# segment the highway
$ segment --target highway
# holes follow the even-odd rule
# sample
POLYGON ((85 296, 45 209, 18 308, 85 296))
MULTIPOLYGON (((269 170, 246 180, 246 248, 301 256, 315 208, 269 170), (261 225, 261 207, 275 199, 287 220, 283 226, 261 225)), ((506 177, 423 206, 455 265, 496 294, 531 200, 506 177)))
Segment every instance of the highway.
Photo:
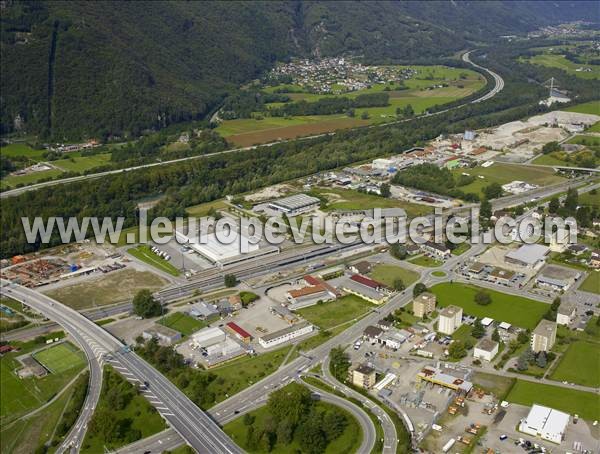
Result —
MULTIPOLYGON (((336 135, 336 131, 308 136, 281 140, 265 144, 232 149, 201 155, 197 155, 165 161, 145 164, 107 171, 48 181, 0 192, 0 199, 15 196, 42 188, 56 185, 100 178, 106 176, 129 172, 152 167, 165 165, 192 160, 201 159, 225 154, 251 150, 264 146, 271 146, 292 141, 303 140, 309 140, 321 137, 336 135)), ((474 51, 468 51, 462 55, 462 60, 471 65, 490 74, 494 80, 495 84, 491 90, 479 98, 451 108, 438 111, 417 116, 413 118, 400 120, 363 127, 365 129, 377 128, 397 124, 408 122, 420 118, 443 114, 451 110, 457 109, 492 98, 500 92, 504 87, 504 81, 500 75, 488 69, 474 63, 470 59, 470 54, 474 51)))
POLYGON ((182 392, 165 377, 106 331, 74 310, 33 290, 2 280, 1 293, 33 308, 58 323, 82 346, 90 363, 91 371, 89 391, 84 408, 75 426, 68 436, 68 441, 64 443, 63 451, 71 445, 74 452, 78 451, 90 418, 97 403, 101 389, 101 359, 108 363, 127 380, 141 386, 142 393, 148 400, 187 443, 200 453, 228 453, 235 454, 243 452, 220 428, 216 423, 201 410, 182 392))

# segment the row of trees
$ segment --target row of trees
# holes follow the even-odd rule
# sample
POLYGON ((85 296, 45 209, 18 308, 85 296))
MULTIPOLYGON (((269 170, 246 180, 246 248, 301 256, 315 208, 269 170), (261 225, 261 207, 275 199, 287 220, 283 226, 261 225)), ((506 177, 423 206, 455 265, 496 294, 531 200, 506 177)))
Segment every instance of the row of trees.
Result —
POLYGON ((269 114, 274 117, 293 116, 322 115, 327 115, 343 113, 355 108, 376 107, 388 106, 389 102, 389 94, 380 92, 378 93, 369 93, 359 95, 353 98, 343 97, 325 97, 313 102, 309 102, 304 100, 292 103, 288 103, 276 108, 272 108, 268 110, 269 114))

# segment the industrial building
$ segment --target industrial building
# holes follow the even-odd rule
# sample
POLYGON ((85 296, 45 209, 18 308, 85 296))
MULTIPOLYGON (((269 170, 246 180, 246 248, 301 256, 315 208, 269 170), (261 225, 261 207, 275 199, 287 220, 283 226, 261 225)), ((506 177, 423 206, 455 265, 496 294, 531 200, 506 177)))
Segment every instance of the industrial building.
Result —
POLYGON ((557 444, 560 444, 564 438, 569 421, 571 415, 540 405, 534 404, 531 408, 529 414, 520 422, 519 429, 521 432, 541 438, 557 444))
POLYGON ((441 310, 439 315, 438 322, 438 331, 444 334, 451 335, 461 326, 462 322, 462 318, 463 310, 459 306, 450 305, 441 310))
POLYGON ((429 314, 435 311, 436 305, 436 297, 433 293, 425 292, 419 295, 414 299, 413 304, 413 314, 417 317, 423 318, 424 316, 429 314))
POLYGON ((200 319, 207 319, 219 315, 219 311, 215 305, 209 303, 203 302, 199 302, 192 305, 188 312, 189 315, 200 319))
POLYGON ((217 327, 207 327, 198 331, 192 335, 192 343, 196 346, 201 348, 205 348, 219 343, 225 341, 226 335, 224 331, 217 327))
POLYGON ((497 355, 499 348, 499 343, 487 338, 483 338, 476 344, 474 348, 474 352, 473 356, 477 359, 481 359, 490 362, 497 355))
POLYGON ((551 289, 557 291, 566 291, 580 276, 580 272, 562 267, 549 265, 544 268, 538 275, 536 278, 536 282, 539 286, 551 289))
POLYGON ((320 206, 320 200, 315 197, 309 196, 305 194, 298 194, 282 198, 269 203, 269 208, 290 216, 294 216, 314 210, 320 206))
POLYGON ((549 352, 554 344, 556 340, 557 324, 548 320, 542 319, 532 333, 531 340, 531 350, 536 353, 541 352, 549 352))
POLYGON ((343 290, 378 305, 387 302, 389 296, 387 287, 384 285, 365 276, 355 274, 343 282, 341 286, 343 290))
POLYGON ((227 329, 236 337, 245 343, 249 343, 252 339, 252 338, 251 334, 250 334, 234 322, 227 322, 226 325, 227 329))
POLYGON ((142 332, 142 337, 147 340, 156 339, 160 345, 169 346, 179 341, 182 337, 181 333, 175 330, 159 324, 155 324, 150 328, 147 329, 142 332))
POLYGON ((265 349, 273 347, 309 333, 313 331, 313 325, 305 321, 299 323, 275 332, 264 335, 259 338, 260 345, 265 349))
POLYGON ((232 242, 226 244, 218 240, 216 232, 196 234, 191 232, 185 233, 179 230, 175 230, 176 239, 181 244, 185 245, 211 263, 220 267, 258 258, 267 255, 275 254, 279 252, 279 248, 268 244, 260 244, 257 238, 246 235, 244 232, 230 232, 230 235, 234 238, 232 242))
POLYGON ((465 379, 459 378, 444 372, 440 369, 430 366, 425 366, 417 375, 417 379, 445 387, 461 393, 467 394, 471 391, 473 384, 465 379))
POLYGON ((367 365, 362 364, 355 368, 352 372, 352 383, 356 386, 366 389, 370 389, 375 385, 376 381, 376 374, 375 370, 371 367, 367 365))
POLYGON ((507 253, 504 259, 506 263, 508 263, 523 267, 536 268, 544 263, 550 251, 548 247, 538 244, 525 244, 518 248, 507 253))

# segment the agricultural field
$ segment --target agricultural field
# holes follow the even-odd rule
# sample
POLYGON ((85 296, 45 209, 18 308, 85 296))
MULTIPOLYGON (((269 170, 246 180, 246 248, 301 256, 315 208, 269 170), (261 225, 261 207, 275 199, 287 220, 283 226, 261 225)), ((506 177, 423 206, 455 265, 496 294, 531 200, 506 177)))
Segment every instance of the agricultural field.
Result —
POLYGON ((82 173, 93 168, 102 166, 109 163, 111 158, 111 153, 103 153, 89 156, 74 156, 63 159, 52 161, 51 163, 57 167, 66 171, 71 172, 82 173))
POLYGON ((26 419, 20 419, 9 424, 3 425, 0 431, 0 451, 3 453, 26 454, 37 452, 41 452, 38 448, 50 440, 51 440, 61 420, 61 416, 68 406, 72 396, 75 384, 73 384, 60 396, 43 410, 26 419))
POLYGON ((559 359, 559 363, 550 376, 551 380, 564 381, 590 387, 600 387, 600 377, 598 370, 600 363, 600 346, 594 343, 582 341, 575 341, 569 345, 567 350, 559 359))
POLYGON ((365 300, 354 295, 347 295, 334 301, 326 302, 298 310, 297 313, 310 322, 318 326, 323 330, 325 330, 361 317, 375 308, 375 306, 365 300))
POLYGON ((149 245, 144 244, 136 247, 128 249, 127 252, 136 258, 160 270, 173 276, 178 276, 181 272, 167 260, 154 253, 151 249, 149 245))
POLYGON ((201 204, 193 206, 186 208, 186 211, 189 216, 202 217, 207 216, 211 210, 225 210, 228 206, 224 199, 220 199, 214 201, 201 204))
POLYGON ((600 121, 599 121, 587 128, 585 132, 589 132, 600 133, 600 121))
POLYGON ((327 205, 324 209, 325 211, 344 210, 351 210, 381 208, 401 208, 406 211, 407 217, 412 218, 424 215, 431 213, 432 209, 424 205, 420 205, 391 198, 386 198, 373 194, 369 194, 353 190, 332 188, 318 188, 313 190, 317 195, 326 197, 328 201, 327 205))
POLYGON ((566 108, 561 110, 570 112, 574 112, 588 114, 600 115, 600 100, 591 101, 566 108))
POLYGON ((490 317, 497 321, 503 321, 524 328, 533 329, 549 308, 548 304, 522 297, 503 293, 488 289, 483 289, 473 285, 458 283, 442 283, 432 286, 431 290, 437 297, 437 302, 440 307, 445 307, 449 305, 456 305, 462 307, 465 313, 479 318, 490 317), (491 296, 492 302, 488 305, 479 305, 474 300, 476 293, 483 290, 491 296))
MULTIPOLYGON (((331 132, 336 130, 397 120, 396 110, 404 108, 410 104, 417 116, 433 106, 445 104, 467 96, 485 86, 485 79, 476 72, 467 69, 438 66, 410 66, 419 73, 413 78, 404 81, 404 89, 399 89, 393 85, 380 84, 361 90, 337 94, 317 94, 308 92, 299 86, 282 85, 266 87, 264 91, 271 92, 289 89, 290 102, 303 100, 309 102, 314 102, 320 99, 339 96, 354 98, 362 94, 381 92, 385 91, 389 96, 389 105, 381 107, 355 108, 355 117, 349 117, 344 114, 280 117, 270 117, 267 112, 258 119, 254 118, 244 119, 225 120, 215 130, 232 143, 238 146, 248 146, 278 140, 331 132)), ((274 103, 266 106, 279 107, 284 103, 274 103)))
POLYGON ((113 304, 129 300, 141 289, 159 290, 168 282, 156 274, 146 271, 136 271, 132 269, 125 269, 111 272, 96 279, 90 279, 85 282, 51 290, 43 293, 77 310, 113 304))
POLYGON ((548 67, 557 68, 565 71, 570 74, 580 78, 589 79, 596 79, 600 78, 600 65, 582 64, 572 62, 562 55, 554 54, 539 54, 528 59, 529 62, 536 65, 540 65, 548 67), (590 68, 592 71, 576 71, 581 68, 590 68))
POLYGON ((599 208, 600 208, 600 197, 597 192, 589 191, 591 192, 583 193, 585 194, 580 194, 578 199, 580 205, 593 206, 599 208))
POLYGON ((4 177, 0 181, 0 189, 5 190, 17 187, 18 186, 24 186, 33 184, 43 181, 41 180, 53 179, 63 173, 63 171, 58 169, 51 169, 35 172, 24 175, 13 175, 4 177))
POLYGON ((592 135, 579 134, 569 139, 567 143, 572 144, 579 144, 594 147, 600 146, 600 137, 592 135))
POLYGON ((369 276, 375 280, 384 284, 389 287, 393 287, 394 281, 397 279, 401 279, 406 287, 410 286, 413 283, 419 278, 419 273, 403 268, 399 266, 383 264, 374 266, 369 276))
POLYGON ((473 193, 483 196, 483 188, 493 183, 497 183, 501 185, 517 180, 523 181, 541 186, 544 186, 564 181, 564 177, 557 176, 552 168, 548 168, 520 165, 505 164, 496 162, 491 166, 484 168, 479 166, 471 169, 456 169, 452 170, 453 175, 458 178, 464 171, 475 177, 483 176, 484 178, 477 178, 472 183, 458 188, 466 193, 473 193))
POLYGON ((0 147, 0 155, 10 158, 19 157, 26 157, 32 160, 40 160, 43 158, 43 154, 48 150, 42 149, 36 149, 32 148, 29 144, 25 143, 13 143, 8 145, 0 147))
POLYGON ((600 294, 600 271, 590 271, 590 273, 580 286, 578 290, 584 291, 592 293, 600 294))
POLYGON ((575 390, 567 388, 521 380, 517 380, 506 398, 507 401, 522 405, 529 406, 536 404, 547 406, 562 411, 566 412, 572 415, 577 414, 582 418, 586 420, 591 421, 600 419, 600 395, 594 393, 575 390))
POLYGON ((541 165, 554 166, 583 167, 588 167, 588 162, 593 165, 590 167, 597 167, 600 161, 594 157, 593 151, 589 150, 581 150, 580 152, 568 153, 560 151, 554 152, 547 154, 542 154, 533 161, 533 164, 541 165))
POLYGON ((202 328, 208 325, 204 322, 196 319, 186 314, 179 312, 175 312, 157 321, 157 323, 180 332, 183 336, 188 336, 202 328))
POLYGON ((52 373, 62 373, 74 368, 77 369, 81 369, 86 363, 83 353, 74 346, 68 342, 64 342, 45 349, 34 354, 33 357, 48 370, 52 373))

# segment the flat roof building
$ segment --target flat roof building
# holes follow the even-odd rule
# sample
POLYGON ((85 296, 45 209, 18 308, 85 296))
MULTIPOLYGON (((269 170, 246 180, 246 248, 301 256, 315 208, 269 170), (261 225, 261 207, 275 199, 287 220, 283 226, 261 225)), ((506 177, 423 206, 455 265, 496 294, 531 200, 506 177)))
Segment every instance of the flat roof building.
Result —
POLYGON ((534 404, 531 408, 527 417, 522 420, 519 426, 519 431, 531 435, 559 444, 563 441, 570 417, 569 414, 540 405, 534 404))
POLYGON ((536 353, 541 352, 549 352, 554 344, 556 339, 557 324, 548 320, 542 319, 532 333, 531 340, 531 350, 536 353))
POLYGON ((296 215, 311 211, 320 206, 320 199, 304 194, 296 194, 273 201, 269 203, 269 207, 282 213, 293 216, 296 215))
POLYGON ((507 253, 504 258, 505 262, 524 267, 534 268, 544 262, 551 249, 546 246, 535 244, 525 244, 518 248, 507 253))
POLYGON ((441 310, 439 315, 438 322, 438 331, 444 334, 451 335, 461 326, 462 322, 462 317, 463 311, 461 307, 450 305, 441 310))
POLYGON ((562 301, 557 311, 557 316, 556 323, 559 325, 564 325, 568 326, 574 321, 576 314, 576 305, 574 301, 562 301))
POLYGON ((156 324, 151 327, 147 329, 142 332, 142 337, 148 340, 153 339, 157 339, 158 343, 162 345, 167 346, 171 345, 179 341, 182 337, 181 333, 175 330, 165 326, 158 324, 156 324))
POLYGON ((264 348, 270 348, 293 339, 309 333, 313 331, 313 325, 306 321, 304 321, 299 323, 275 332, 264 335, 259 338, 260 345, 264 348))
POLYGON ((581 273, 572 269, 550 265, 544 268, 538 275, 536 279, 537 284, 544 287, 549 287, 553 289, 562 291, 566 290, 579 278, 581 273))
POLYGON ((217 327, 207 327, 195 332, 192 336, 192 342, 199 347, 204 348, 223 342, 226 338, 226 335, 224 331, 217 327))
POLYGON ((476 344, 474 348, 474 352, 473 356, 477 359, 482 359, 486 361, 492 361, 497 354, 499 349, 499 343, 487 338, 483 338, 476 344))
POLYGON ((414 299, 413 304, 413 312, 416 317, 422 318, 426 315, 431 313, 435 311, 436 305, 436 296, 429 292, 424 292, 419 295, 414 299))
POLYGON ((352 381, 354 385, 366 389, 370 389, 375 385, 376 381, 376 372, 372 367, 362 364, 355 368, 352 372, 352 381))

